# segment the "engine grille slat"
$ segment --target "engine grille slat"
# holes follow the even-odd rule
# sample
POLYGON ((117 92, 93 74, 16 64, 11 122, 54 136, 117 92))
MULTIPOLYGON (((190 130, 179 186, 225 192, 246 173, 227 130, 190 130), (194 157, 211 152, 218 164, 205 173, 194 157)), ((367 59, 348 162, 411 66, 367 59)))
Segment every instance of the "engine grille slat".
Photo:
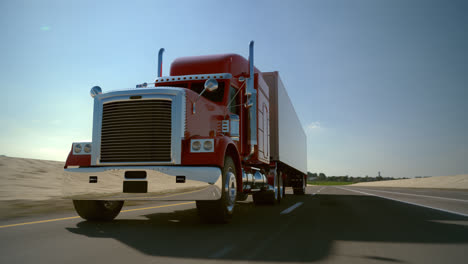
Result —
MULTIPOLYGON (((129 110, 131 110, 135 108, 136 107, 124 106, 120 106, 117 108, 113 107, 109 107, 109 111, 110 110, 114 113, 123 113, 129 110)), ((147 113, 151 113, 153 109, 163 109, 167 107, 168 106, 163 106, 147 107, 143 107, 145 106, 137 108, 142 112, 147 113)))
POLYGON ((109 145, 102 148, 103 149, 111 149, 119 147, 122 148, 132 149, 136 149, 142 147, 150 147, 156 149, 159 147, 170 146, 168 147, 172 146, 168 143, 162 142, 164 143, 156 143, 152 142, 148 143, 145 143, 145 141, 142 141, 138 142, 132 142, 132 146, 130 146, 127 144, 118 144, 118 142, 115 142, 108 144, 109 145))
MULTIPOLYGON (((129 102, 121 101, 119 102, 111 102, 114 103, 119 103, 119 105, 109 105, 107 108, 111 110, 117 109, 118 110, 126 109, 131 108, 135 108, 134 105, 135 102, 143 102, 141 101, 135 101, 129 102)), ((143 105, 137 108, 144 109, 163 108, 169 106, 171 106, 172 102, 171 101, 167 101, 157 100, 160 102, 159 105, 152 105, 154 106, 148 105, 143 105)))
MULTIPOLYGON (((122 134, 126 132, 131 133, 143 131, 149 133, 147 132, 156 133, 161 133, 163 134, 172 132, 169 130, 164 130, 157 128, 147 127, 141 126, 127 127, 123 126, 119 126, 115 125, 117 126, 110 126, 102 129, 105 130, 104 133, 109 132, 109 133, 114 132, 116 131, 116 127, 117 127, 121 135, 122 134)), ((165 125, 169 125, 171 124, 167 124, 165 125)))
POLYGON ((112 140, 107 141, 108 144, 105 145, 119 144, 117 143, 128 145, 126 142, 129 142, 133 144, 144 144, 142 143, 149 144, 156 144, 169 143, 165 139, 161 137, 163 139, 159 140, 153 140, 146 138, 141 138, 135 139, 131 141, 122 142, 122 139, 124 138, 116 138, 112 140))
POLYGON ((147 162, 153 162, 154 158, 138 157, 140 158, 123 158, 125 159, 119 158, 113 158, 113 162, 130 162, 134 163, 147 162))
MULTIPOLYGON (((139 117, 144 118, 152 117, 156 118, 161 121, 163 120, 168 121, 166 120, 170 120, 170 118, 162 114, 158 114, 144 113, 143 112, 139 114, 141 115, 137 117, 127 114, 123 114, 117 113, 113 115, 108 115, 108 118, 112 119, 117 117, 118 118, 121 120, 129 119, 132 120, 136 118, 138 119, 139 117)), ((159 109, 159 111, 166 110, 164 109, 159 109)), ((103 121, 107 121, 105 118, 103 121)))
POLYGON ((153 120, 148 118, 140 117, 139 118, 127 119, 121 119, 118 121, 111 121, 103 120, 102 125, 105 126, 109 125, 111 126, 117 124, 123 126, 127 126, 132 127, 133 125, 138 124, 139 121, 151 122, 151 123, 147 125, 151 125, 154 127, 158 126, 156 125, 171 123, 171 120, 153 120))
MULTIPOLYGON (((136 131, 143 130, 154 132, 160 131, 161 132, 169 132, 171 131, 160 128, 148 126, 141 125, 128 127, 120 125, 120 126, 116 124, 117 125, 107 125, 101 129, 106 130, 110 130, 115 131, 115 127, 118 127, 120 132, 122 132, 123 130, 132 131, 136 131)), ((166 125, 166 126, 170 125, 170 123, 168 124, 159 124, 160 126, 162 125, 166 125)))
MULTIPOLYGON (((120 134, 121 135, 115 134, 114 134, 105 135, 113 138, 108 140, 110 141, 117 140, 121 140, 129 137, 130 135, 132 138, 132 139, 140 141, 143 139, 148 139, 152 141, 162 140, 166 140, 167 137, 170 136, 170 133, 164 134, 161 133, 161 134, 156 135, 153 137, 143 134, 124 133, 124 135, 120 134)), ((105 134, 104 132, 103 135, 105 134)))
MULTIPOLYGON (((113 118, 117 116, 121 119, 128 118, 136 118, 130 114, 129 115, 127 111, 124 111, 120 112, 116 112, 108 115, 107 118, 113 118)), ((140 115, 143 116, 152 116, 165 119, 169 119, 169 120, 171 119, 163 114, 155 114, 148 111, 149 112, 146 112, 140 111, 140 115)), ((156 110, 165 110, 163 109, 153 109, 156 110)))
MULTIPOLYGON (((126 159, 130 159, 145 158, 145 159, 149 158, 153 158, 155 157, 160 158, 164 158, 165 155, 163 154, 153 153, 149 153, 144 155, 140 154, 126 154, 125 160, 126 159)), ((106 156, 106 158, 116 159, 120 159, 123 158, 119 155, 114 155, 112 156, 106 156)))
POLYGON ((128 141, 128 140, 125 142, 135 142, 158 143, 162 143, 167 142, 166 138, 170 135, 163 135, 156 137, 149 137, 145 135, 140 134, 130 135, 132 134, 127 134, 123 136, 121 135, 117 135, 113 134, 111 139, 107 140, 107 141, 110 145, 112 142, 117 143, 126 143, 121 140, 124 139, 128 137, 129 135, 133 136, 132 140, 128 141))
POLYGON ((143 121, 144 122, 148 122, 143 126, 148 127, 160 127, 157 125, 172 123, 168 120, 154 120, 147 118, 140 118, 138 117, 131 120, 121 119, 123 120, 103 121, 103 125, 108 125, 112 126, 118 122, 120 122, 120 126, 123 126, 132 127, 136 125, 141 125, 143 121))
POLYGON ((165 130, 158 130, 149 128, 141 127, 128 128, 116 126, 111 126, 113 127, 109 127, 103 128, 103 133, 112 133, 116 131, 118 128, 121 135, 127 133, 136 133, 145 132, 146 134, 150 134, 155 133, 153 134, 159 133, 165 135, 168 133, 172 132, 171 131, 165 130))
MULTIPOLYGON (((131 101, 127 100, 128 101, 118 101, 119 105, 120 106, 113 105, 109 105, 108 108, 119 107, 119 108, 125 106, 129 106, 133 107, 135 101, 131 101)), ((173 103, 171 102, 173 101, 169 100, 158 99, 159 103, 158 107, 159 106, 164 105, 169 105, 173 103)), ((141 106, 144 107, 145 107, 145 105, 141 106)), ((147 99, 146 101, 148 101, 147 99)))
MULTIPOLYGON (((134 107, 126 106, 119 106, 118 108, 114 107, 109 107, 109 110, 111 110, 118 113, 127 111, 130 109, 134 109, 134 107)), ((147 107, 149 106, 145 107, 146 106, 139 107, 139 110, 143 112, 150 112, 154 109, 162 109, 166 107, 168 107, 164 105, 160 105, 162 106, 147 107)), ((168 105, 170 105, 169 103, 168 105)))
POLYGON ((119 153, 123 152, 126 153, 130 153, 128 154, 135 152, 136 154, 137 150, 139 152, 159 153, 159 152, 163 153, 167 151, 170 147, 169 148, 165 147, 167 148, 162 148, 157 151, 154 151, 154 149, 137 149, 131 150, 123 148, 119 148, 111 149, 114 151, 111 153, 119 153))
POLYGON ((170 162, 172 159, 171 155, 172 115, 172 101, 159 99, 152 100, 120 101, 107 103, 103 105, 103 109, 101 133, 101 145, 100 162, 170 162))
POLYGON ((114 150, 116 153, 119 149, 120 150, 127 152, 144 152, 164 152, 171 148, 170 147, 170 146, 165 145, 167 146, 161 146, 149 148, 135 148, 131 149, 119 147, 115 147, 111 148, 113 151, 106 154, 103 155, 107 155, 114 154, 114 150))
MULTIPOLYGON (((112 136, 117 136, 115 137, 122 135, 122 133, 120 132, 111 131, 107 132, 103 132, 102 134, 108 134, 112 136)), ((148 135, 146 134, 148 133, 139 131, 137 132, 128 132, 128 133, 136 136, 139 135, 148 135)), ((163 134, 159 136, 157 135, 156 135, 151 138, 166 138, 167 135, 163 134)))
POLYGON ((163 153, 156 153, 150 152, 142 154, 143 153, 137 153, 119 152, 114 153, 116 154, 111 155, 107 155, 105 156, 110 158, 113 157, 119 157, 123 154, 125 154, 127 158, 128 157, 133 156, 137 157, 148 156, 155 156, 164 157, 165 154, 163 153))

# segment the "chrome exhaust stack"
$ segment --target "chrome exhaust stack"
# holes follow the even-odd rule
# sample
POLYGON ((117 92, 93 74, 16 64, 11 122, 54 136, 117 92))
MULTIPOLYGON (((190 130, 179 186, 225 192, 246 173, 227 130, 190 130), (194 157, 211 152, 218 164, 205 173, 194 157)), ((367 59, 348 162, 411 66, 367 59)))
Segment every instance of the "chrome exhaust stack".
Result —
POLYGON ((254 86, 255 73, 254 62, 254 41, 252 40, 249 45, 249 77, 247 80, 246 98, 246 102, 245 107, 248 108, 249 113, 248 114, 249 123, 248 134, 248 140, 250 147, 250 152, 245 159, 246 160, 250 159, 254 153, 255 147, 257 144, 257 92, 254 86))
POLYGON ((158 57, 158 76, 156 77, 162 77, 162 60, 163 54, 165 50, 166 49, 162 48, 159 50, 158 57))

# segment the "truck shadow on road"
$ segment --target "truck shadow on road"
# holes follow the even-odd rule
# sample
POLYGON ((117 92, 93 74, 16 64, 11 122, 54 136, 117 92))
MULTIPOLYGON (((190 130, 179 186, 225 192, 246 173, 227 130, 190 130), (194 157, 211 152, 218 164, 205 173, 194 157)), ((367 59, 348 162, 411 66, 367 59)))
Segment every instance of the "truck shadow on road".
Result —
MULTIPOLYGON (((147 255, 156 256, 193 259, 235 260, 243 261, 309 262, 324 259, 331 255, 335 241, 450 244, 464 244, 468 242, 468 218, 370 196, 352 195, 316 195, 290 196, 279 206, 255 206, 250 202, 238 203, 233 221, 226 225, 212 225, 201 222, 195 209, 183 210, 143 215, 147 220, 118 219, 107 223, 96 223, 83 221, 77 224, 76 228, 66 228, 72 233, 89 237, 106 238, 113 238, 147 255), (297 202, 304 203, 290 214, 281 215, 280 212, 297 202)), ((381 256, 363 255, 351 257, 388 262, 405 262, 398 259, 381 256)))

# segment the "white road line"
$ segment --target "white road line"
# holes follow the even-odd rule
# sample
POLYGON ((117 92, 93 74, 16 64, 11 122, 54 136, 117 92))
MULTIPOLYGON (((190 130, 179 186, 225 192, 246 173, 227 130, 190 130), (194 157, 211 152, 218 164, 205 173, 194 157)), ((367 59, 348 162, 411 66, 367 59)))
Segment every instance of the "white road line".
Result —
POLYGON ((325 188, 326 187, 323 187, 316 192, 311 194, 313 197, 315 195, 325 188))
MULTIPOLYGON (((365 190, 379 192, 384 192, 389 193, 400 194, 412 196, 416 196, 423 197, 439 199, 449 200, 456 201, 464 202, 468 202, 468 200, 459 199, 434 196, 425 195, 413 194, 397 192, 386 191, 380 190, 369 189, 365 189, 365 190)), ((357 190, 361 190, 363 189, 359 189, 357 190)))
POLYGON ((216 252, 213 254, 208 257, 210 258, 218 258, 222 257, 232 250, 235 247, 232 245, 228 246, 227 246, 223 248, 217 252, 216 252))
POLYGON ((291 212, 295 209, 303 204, 303 202, 297 202, 297 203, 281 212, 280 214, 287 214, 291 212))
MULTIPOLYGON (((26 225, 36 224, 50 222, 60 221, 80 218, 80 216, 72 216, 74 217, 69 217, 53 219, 44 220, 36 221, 21 223, 2 225, 1 224, 0 229, 4 228, 11 227, 26 225)), ((184 203, 170 204, 157 206, 141 208, 122 210, 121 213, 144 210, 159 208, 175 206, 190 204, 194 204, 196 202, 186 202, 184 203)))
POLYGON ((387 197, 369 193, 364 192, 356 190, 339 187, 335 187, 337 188, 345 190, 359 193, 368 195, 382 198, 400 202, 408 204, 422 207, 440 211, 457 215, 468 217, 468 214, 466 214, 458 212, 448 210, 434 207, 429 206, 415 203, 401 200, 387 197))

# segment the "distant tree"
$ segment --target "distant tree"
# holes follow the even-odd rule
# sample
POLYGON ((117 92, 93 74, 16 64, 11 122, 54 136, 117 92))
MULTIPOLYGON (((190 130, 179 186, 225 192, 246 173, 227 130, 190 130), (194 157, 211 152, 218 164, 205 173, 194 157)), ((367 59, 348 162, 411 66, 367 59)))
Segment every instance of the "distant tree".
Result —
POLYGON ((325 174, 323 173, 319 173, 318 178, 321 182, 322 181, 327 180, 327 178, 325 174))
POLYGON ((317 174, 318 173, 313 173, 309 172, 307 173, 308 179, 316 179, 318 177, 317 174))

